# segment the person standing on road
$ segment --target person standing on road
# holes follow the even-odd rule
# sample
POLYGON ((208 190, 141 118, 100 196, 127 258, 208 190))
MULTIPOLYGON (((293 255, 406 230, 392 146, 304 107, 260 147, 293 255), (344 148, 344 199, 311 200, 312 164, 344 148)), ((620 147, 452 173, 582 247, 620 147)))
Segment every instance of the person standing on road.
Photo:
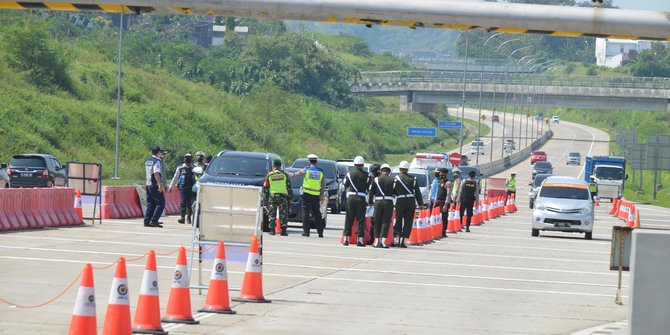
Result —
POLYGON ((293 197, 293 192, 289 176, 285 171, 281 169, 282 163, 280 159, 274 159, 273 164, 274 170, 268 173, 266 177, 263 185, 265 197, 269 205, 269 217, 270 235, 275 235, 277 213, 278 211, 281 228, 281 236, 287 236, 288 209, 293 197))
POLYGON ((433 170, 433 171, 435 175, 435 179, 432 181, 430 189, 429 206, 431 210, 435 205, 435 201, 439 186, 439 177, 440 173, 438 169, 433 170))
POLYGON ((450 206, 456 211, 456 200, 458 196, 462 182, 461 177, 461 171, 458 167, 454 167, 452 170, 453 177, 454 179, 446 183, 445 187, 447 191, 447 196, 446 200, 447 212, 450 206))
POLYGON ((367 190, 369 187, 369 178, 368 173, 363 170, 364 159, 361 155, 354 158, 354 164, 355 170, 346 174, 344 183, 344 187, 347 188, 346 211, 345 225, 343 233, 344 239, 343 245, 349 245, 349 241, 354 221, 356 221, 357 246, 364 247, 364 237, 365 221, 367 202, 366 204, 367 190))
POLYGON ((440 211, 442 219, 442 237, 447 237, 446 233, 448 224, 448 217, 449 205, 447 202, 448 195, 447 184, 448 183, 447 178, 449 172, 447 168, 440 168, 438 178, 438 186, 434 206, 440 207, 440 211))
POLYGON ((145 186, 147 201, 147 206, 144 221, 144 226, 151 227, 157 227, 162 228, 162 223, 158 221, 163 212, 165 204, 164 190, 163 186, 164 184, 162 170, 163 172, 162 161, 159 157, 162 149, 157 146, 152 148, 152 156, 148 159, 145 162, 146 179, 145 186))
POLYGON ((180 196, 180 219, 177 221, 182 224, 187 223, 191 224, 192 220, 192 204, 194 199, 193 196, 192 188, 196 181, 192 163, 192 155, 189 153, 185 154, 183 163, 178 166, 168 188, 168 192, 171 192, 176 182, 177 184, 180 196))
POLYGON ((424 205, 421 192, 415 177, 408 174, 409 164, 406 160, 399 163, 399 169, 400 173, 394 178, 393 193, 396 199, 396 220, 394 228, 394 236, 398 239, 397 246, 401 248, 406 248, 405 239, 409 239, 411 232, 417 204, 422 209, 424 205))
POLYGON ((595 200, 598 194, 598 186, 596 182, 595 181, 595 176, 591 174, 590 179, 588 186, 592 197, 592 201, 596 201, 595 200))
POLYGON ((321 212, 321 199, 325 197, 326 188, 325 185, 325 176, 323 170, 317 166, 318 156, 314 154, 310 154, 306 157, 309 161, 310 165, 290 175, 293 176, 304 176, 302 189, 303 189, 302 199, 303 219, 303 232, 302 236, 309 237, 310 231, 309 214, 311 213, 314 218, 319 237, 323 238, 324 223, 321 212))
POLYGON ((195 175, 197 181, 202 175, 206 167, 204 163, 205 158, 205 154, 203 151, 200 151, 196 152, 196 160, 193 165, 194 169, 196 167, 198 167, 202 169, 195 175))
POLYGON ((460 188, 456 200, 456 202, 460 204, 460 216, 462 220, 464 214, 467 210, 466 232, 470 232, 469 228, 472 220, 473 214, 473 207, 478 195, 479 191, 479 187, 478 183, 475 179, 476 173, 475 171, 470 171, 466 180, 461 183, 460 188))
POLYGON ((516 172, 512 172, 510 178, 507 179, 505 183, 506 191, 506 198, 510 198, 508 197, 513 194, 515 197, 516 193, 516 172))
POLYGON ((368 200, 369 204, 374 204, 374 232, 377 242, 374 247, 377 248, 389 248, 386 244, 386 236, 388 236, 393 210, 393 179, 390 175, 391 170, 389 164, 381 164, 381 174, 379 177, 375 177, 373 182, 370 186, 368 200))

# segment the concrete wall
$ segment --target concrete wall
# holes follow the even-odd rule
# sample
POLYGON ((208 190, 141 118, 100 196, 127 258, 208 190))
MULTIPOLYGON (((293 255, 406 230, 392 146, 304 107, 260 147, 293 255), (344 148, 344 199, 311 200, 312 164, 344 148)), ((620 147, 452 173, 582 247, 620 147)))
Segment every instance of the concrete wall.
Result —
POLYGON ((670 333, 670 230, 635 229, 633 233, 630 284, 631 289, 630 298, 630 307, 628 335, 657 335, 670 333))

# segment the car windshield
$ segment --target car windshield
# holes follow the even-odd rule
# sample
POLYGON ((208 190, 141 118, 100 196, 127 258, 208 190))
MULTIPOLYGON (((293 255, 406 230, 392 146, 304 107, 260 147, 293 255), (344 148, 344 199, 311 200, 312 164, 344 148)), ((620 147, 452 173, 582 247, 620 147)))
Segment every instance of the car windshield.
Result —
POLYGON ((207 169, 207 173, 219 175, 232 175, 255 176, 264 176, 269 172, 270 168, 266 159, 262 158, 232 157, 226 156, 221 156, 213 160, 211 164, 207 169))
POLYGON ((545 184, 541 189, 540 193, 540 197, 549 198, 571 199, 580 200, 589 200, 589 193, 588 189, 584 186, 583 188, 579 187, 563 186, 551 186, 545 184))
POLYGON ((14 158, 10 161, 10 165, 13 167, 24 167, 45 168, 46 166, 46 162, 43 158, 37 157, 20 157, 18 158, 14 158))
MULTIPOLYGON (((319 161, 317 159, 317 166, 323 170, 325 178, 328 179, 336 179, 336 174, 337 168, 336 163, 327 162, 319 161)), ((299 159, 293 162, 292 167, 301 169, 309 166, 309 161, 306 159, 299 159)))
MULTIPOLYGON (((417 185, 422 188, 427 186, 428 184, 427 178, 425 174, 420 174, 416 173, 408 172, 408 174, 415 177, 417 181, 417 185)), ((399 173, 400 172, 393 172, 392 174, 391 172, 391 177, 395 178, 399 173)))
POLYGON ((568 154, 568 157, 580 157, 580 154, 577 152, 572 152, 568 154))
POLYGON ((535 169, 551 169, 552 167, 551 163, 549 162, 536 162, 535 165, 535 169))
POLYGON ((543 156, 546 155, 545 152, 541 151, 535 151, 531 154, 535 155, 539 155, 543 156))
POLYGON ((622 180, 623 178, 623 169, 615 167, 597 167, 595 171, 595 174, 598 179, 615 180, 622 180))

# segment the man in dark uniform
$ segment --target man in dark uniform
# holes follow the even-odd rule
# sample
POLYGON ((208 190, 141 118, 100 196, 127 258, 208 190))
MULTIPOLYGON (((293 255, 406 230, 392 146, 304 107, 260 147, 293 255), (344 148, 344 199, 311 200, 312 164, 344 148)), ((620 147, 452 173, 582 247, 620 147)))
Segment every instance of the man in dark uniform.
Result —
POLYGON ((191 224, 193 195, 192 188, 196 181, 192 163, 192 155, 188 153, 184 156, 184 162, 178 166, 168 188, 168 192, 171 192, 176 182, 178 187, 180 196, 180 219, 177 219, 179 223, 184 224, 186 218, 188 223, 191 224))
POLYGON ((274 159, 273 164, 274 170, 268 173, 265 179, 263 186, 264 196, 269 205, 269 217, 270 235, 275 235, 277 212, 278 210, 281 229, 281 236, 287 236, 288 208, 293 196, 292 186, 291 185, 289 175, 281 169, 282 163, 279 159, 274 159))
POLYGON ((447 237, 446 233, 448 224, 448 212, 449 206, 446 201, 447 201, 447 188, 446 188, 448 172, 449 172, 447 168, 440 168, 438 178, 438 187, 436 195, 435 202, 434 206, 437 206, 440 210, 441 215, 442 219, 442 237, 447 237))
POLYGON ((147 201, 147 205, 144 220, 144 226, 151 227, 156 227, 163 228, 162 223, 158 221, 162 214, 165 205, 164 188, 162 161, 160 157, 160 154, 163 149, 157 146, 152 148, 152 156, 145 161, 146 180, 145 185, 147 201))
POLYGON ((470 226, 473 214, 473 206, 477 198, 479 191, 479 187, 478 182, 475 180, 476 172, 471 170, 468 174, 468 179, 462 182, 456 200, 457 203, 460 203, 460 217, 463 218, 463 214, 467 211, 466 232, 470 232, 470 226))
POLYGON ((374 233, 378 243, 373 247, 378 248, 389 248, 386 244, 386 238, 390 225, 393 209, 393 179, 390 175, 391 170, 389 164, 381 164, 381 174, 379 177, 375 177, 370 187, 368 203, 374 204, 374 233))
POLYGON ((354 165, 356 169, 346 174, 344 185, 347 189, 347 196, 345 226, 343 233, 344 239, 343 245, 349 245, 349 239, 353 225, 354 220, 356 220, 357 246, 364 247, 363 238, 364 238, 365 218, 367 204, 366 199, 368 186, 368 173, 363 170, 364 159, 361 155, 354 158, 354 165))
POLYGON ((417 204, 420 208, 424 206, 421 192, 415 177, 408 174, 409 164, 406 160, 399 163, 400 174, 394 178, 393 194, 396 196, 396 220, 394 228, 394 236, 398 239, 397 246, 401 248, 406 248, 405 239, 408 239, 411 233, 414 218, 417 204))

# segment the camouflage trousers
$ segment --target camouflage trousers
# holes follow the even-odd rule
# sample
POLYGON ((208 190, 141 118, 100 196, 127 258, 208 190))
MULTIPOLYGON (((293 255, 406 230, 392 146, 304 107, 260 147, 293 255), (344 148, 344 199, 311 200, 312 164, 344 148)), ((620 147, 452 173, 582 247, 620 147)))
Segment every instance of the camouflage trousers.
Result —
POLYGON ((280 224, 282 229, 286 229, 288 222, 288 217, 289 201, 287 195, 279 194, 272 194, 269 198, 269 227, 273 230, 275 230, 277 215, 277 207, 279 210, 279 214, 280 224))

